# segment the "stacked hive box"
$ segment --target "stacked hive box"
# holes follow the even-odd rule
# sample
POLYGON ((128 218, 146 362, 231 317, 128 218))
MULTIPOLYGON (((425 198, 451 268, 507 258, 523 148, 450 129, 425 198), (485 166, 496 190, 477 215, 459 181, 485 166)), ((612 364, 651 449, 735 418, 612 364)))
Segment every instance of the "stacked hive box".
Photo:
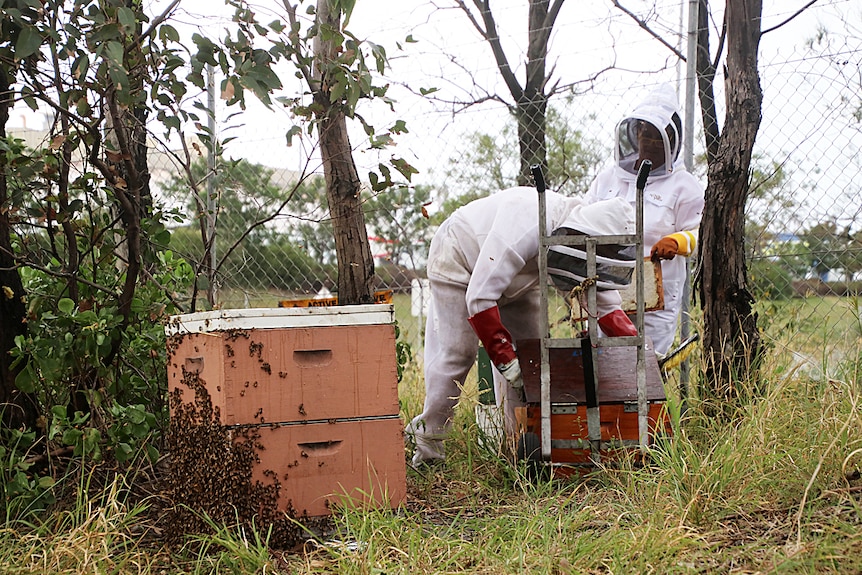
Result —
MULTIPOLYGON (((587 420, 587 400, 582 349, 564 348, 549 348, 551 423, 551 462, 563 464, 558 473, 565 476, 568 469, 593 467, 587 420)), ((598 402, 601 433, 601 458, 606 462, 622 456, 626 450, 636 454, 640 443, 638 417, 638 397, 636 368, 637 350, 634 346, 620 347, 603 347, 599 351, 596 369, 598 380, 598 402)), ((521 434, 532 434, 538 439, 541 433, 541 352, 539 340, 521 340, 517 351, 523 372, 526 407, 515 410, 521 434)), ((648 444, 653 444, 658 436, 670 437, 672 432, 661 375, 651 342, 646 338, 646 399, 648 414, 648 444)))
POLYGON ((169 336, 168 374, 170 390, 181 389, 190 402, 194 397, 187 384, 189 374, 195 374, 220 412, 220 422, 228 428, 256 428, 259 448, 252 478, 267 484, 274 476, 281 483, 278 508, 312 516, 329 515, 332 504, 342 502, 345 496, 361 503, 395 507, 404 501, 406 490, 403 428, 399 415, 393 314, 391 304, 318 308, 283 308, 215 311, 174 316, 166 329, 169 336))

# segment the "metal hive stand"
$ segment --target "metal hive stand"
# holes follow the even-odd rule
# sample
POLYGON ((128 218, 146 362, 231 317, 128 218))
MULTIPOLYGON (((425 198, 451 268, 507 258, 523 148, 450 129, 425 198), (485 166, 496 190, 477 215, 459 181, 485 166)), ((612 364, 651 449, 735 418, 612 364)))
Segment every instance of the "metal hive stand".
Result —
MULTIPOLYGON (((647 450, 649 427, 648 423, 649 405, 647 395, 644 325, 643 194, 651 164, 646 160, 638 171, 636 206, 636 231, 634 235, 585 236, 549 236, 546 221, 546 200, 544 179, 539 165, 532 168, 538 194, 540 247, 538 261, 540 277, 540 303, 542 311, 542 337, 540 341, 540 427, 541 463, 547 466, 562 466, 551 458, 552 438, 551 427, 552 403, 550 350, 556 348, 579 348, 583 359, 586 399, 587 427, 591 463, 595 465, 601 462, 603 448, 619 446, 619 442, 602 441, 599 405, 599 379, 596 367, 600 364, 600 348, 629 346, 636 348, 636 360, 638 445, 642 454, 647 450), (581 338, 551 338, 548 314, 548 247, 555 245, 581 247, 587 253, 587 277, 597 277, 596 258, 596 246, 608 244, 627 244, 636 246, 635 280, 636 284, 636 318, 637 336, 609 337, 599 338, 595 282, 586 281, 588 309, 588 336, 581 338)), ((529 459, 536 461, 535 451, 529 459)))

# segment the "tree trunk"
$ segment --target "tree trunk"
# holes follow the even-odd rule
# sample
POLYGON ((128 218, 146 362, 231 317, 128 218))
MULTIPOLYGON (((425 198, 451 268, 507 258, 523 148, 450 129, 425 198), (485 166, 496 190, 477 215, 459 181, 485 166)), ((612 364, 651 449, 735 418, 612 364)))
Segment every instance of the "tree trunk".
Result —
POLYGON ((474 17, 464 3, 459 4, 490 46, 498 69, 514 101, 509 110, 517 119, 520 157, 520 167, 517 179, 519 185, 532 185, 531 165, 539 165, 547 169, 546 131, 546 115, 548 99, 546 68, 547 49, 551 31, 564 0, 533 0, 529 0, 528 29, 528 41, 525 82, 523 86, 518 82, 503 49, 490 6, 490 0, 473 0, 479 10, 483 27, 474 17))
MULTIPOLYGON (((118 252, 121 268, 125 267, 126 276, 123 288, 118 298, 118 310, 124 319, 124 324, 128 323, 131 312, 131 307, 142 265, 142 219, 149 209, 141 200, 149 197, 149 174, 146 162, 146 151, 145 135, 142 125, 138 125, 137 114, 137 107, 129 110, 117 100, 116 90, 112 88, 105 97, 108 118, 106 138, 114 142, 115 149, 120 151, 118 160, 108 159, 106 163, 112 168, 106 176, 112 188, 121 225, 119 233, 122 238, 121 248, 118 252), (110 179, 111 174, 117 175, 110 179)), ((118 350, 119 342, 115 342, 110 357, 118 350)))
MULTIPOLYGON (((322 70, 319 87, 315 91, 315 102, 322 111, 318 116, 318 127, 328 201, 335 240, 338 265, 338 305, 348 305, 373 303, 374 266, 360 196, 361 184, 352 154, 352 149, 348 135, 344 110, 340 102, 332 102, 325 72, 327 63, 334 61, 337 56, 335 43, 320 36, 318 31, 314 56, 318 69, 322 70)), ((330 7, 330 0, 317 0, 317 18, 319 26, 340 30, 340 12, 330 7)))
POLYGON ((708 165, 712 164, 716 156, 720 139, 714 91, 715 67, 710 59, 709 40, 709 25, 708 0, 699 0, 698 13, 698 27, 696 64, 699 98, 701 106, 701 111, 708 165))
POLYGON ((532 185, 531 165, 540 165, 547 175, 546 124, 546 115, 548 98, 545 92, 547 48, 550 30, 546 29, 549 4, 549 0, 531 0, 529 10, 528 33, 528 46, 526 68, 526 82, 523 90, 520 94, 512 93, 516 100, 516 115, 518 123, 518 131, 520 154, 520 167, 518 179, 519 185, 532 185))
MULTIPOLYGON (((144 93, 146 87, 144 83, 145 57, 140 48, 141 42, 135 42, 124 53, 123 66, 128 75, 129 86, 124 87, 111 84, 105 95, 107 130, 106 136, 120 153, 118 158, 108 158, 108 163, 120 178, 111 183, 116 200, 116 207, 122 223, 121 233, 125 235, 123 244, 126 268, 125 284, 119 298, 118 307, 126 325, 129 321, 132 302, 144 262, 144 242, 142 220, 152 214, 152 200, 149 185, 150 176, 147 161, 146 123, 148 114, 146 105, 133 99, 133 95, 144 93)), ((139 10, 138 0, 125 0, 124 5, 131 10, 139 10)), ((119 350, 120 341, 115 341, 109 356, 110 361, 119 350)), ((135 39, 143 33, 141 20, 137 19, 135 39)))
MULTIPOLYGON (((15 347, 14 337, 27 334, 25 295, 22 282, 13 258, 11 210, 6 177, 7 161, 4 155, 0 153, 0 424, 5 428, 26 428, 35 429, 38 415, 37 404, 34 395, 22 393, 17 387, 15 381, 18 371, 11 367, 12 359, 9 352, 15 347)), ((0 137, 6 137, 6 126, 13 101, 13 94, 11 90, 12 78, 8 69, 0 66, 0 137)))
POLYGON ((519 186, 533 186, 531 166, 536 165, 542 166, 544 175, 548 174, 547 166, 546 141, 546 119, 547 99, 544 94, 534 94, 530 96, 525 94, 523 100, 518 103, 516 111, 520 156, 520 168, 517 180, 519 186))
MULTIPOLYGON (((131 95, 143 93, 145 89, 144 78, 145 62, 139 43, 135 43, 133 48, 126 50, 123 65, 128 74, 129 86, 123 87, 110 84, 104 98, 106 113, 105 138, 118 153, 108 155, 105 164, 109 169, 104 175, 111 187, 115 200, 114 208, 119 217, 117 254, 118 268, 126 272, 123 287, 118 297, 118 311, 124 320, 112 341, 110 350, 102 359, 103 366, 112 364, 122 350, 125 327, 130 323, 134 298, 145 262, 153 257, 145 258, 145 239, 141 221, 152 214, 152 199, 149 186, 150 176, 147 161, 146 123, 148 112, 145 105, 132 99, 131 95)), ((74 410, 89 412, 89 388, 97 386, 96 369, 77 377, 72 399, 74 410)), ((135 11, 138 3, 134 0, 125 0, 125 6, 135 11)), ((143 27, 139 18, 135 38, 141 34, 143 27)), ((117 389, 115 394, 120 397, 123 390, 117 389)))
POLYGON ((761 347, 756 315, 752 309, 753 298, 748 290, 744 246, 744 210, 749 188, 749 178, 752 150, 760 123, 762 97, 757 66, 761 10, 761 0, 727 0, 726 16, 728 24, 727 91, 726 122, 714 161, 709 165, 705 207, 700 230, 701 246, 701 266, 698 284, 705 324, 704 353, 706 362, 705 399, 717 401, 708 410, 719 414, 723 406, 756 393, 756 363, 761 347))

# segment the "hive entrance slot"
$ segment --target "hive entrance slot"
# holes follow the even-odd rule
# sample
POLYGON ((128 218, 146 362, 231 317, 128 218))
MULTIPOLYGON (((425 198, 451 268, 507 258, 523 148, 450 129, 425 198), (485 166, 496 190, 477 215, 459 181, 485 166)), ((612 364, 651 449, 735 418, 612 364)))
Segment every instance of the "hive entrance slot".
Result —
POLYGON ((329 440, 331 441, 311 442, 307 442, 299 443, 298 445, 307 455, 320 456, 331 455, 337 452, 341 448, 342 440, 329 440))
POLYGON ((326 349, 319 350, 294 350, 293 354, 295 363, 300 367, 323 367, 329 365, 332 360, 332 350, 326 349))

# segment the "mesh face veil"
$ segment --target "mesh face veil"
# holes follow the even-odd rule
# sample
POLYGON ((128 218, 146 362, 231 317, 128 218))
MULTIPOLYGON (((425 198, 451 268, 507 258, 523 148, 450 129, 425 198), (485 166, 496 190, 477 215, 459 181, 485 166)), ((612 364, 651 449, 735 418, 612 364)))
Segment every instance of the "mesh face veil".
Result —
POLYGON ((619 167, 632 174, 636 173, 639 166, 638 160, 649 159, 653 162, 652 173, 657 176, 671 173, 680 154, 682 138, 682 125, 675 93, 670 85, 661 85, 655 90, 624 119, 617 126, 615 137, 615 158, 619 167))
POLYGON ((655 125, 647 120, 634 117, 630 117, 623 120, 618 124, 616 133, 618 165, 630 173, 636 173, 639 166, 638 159, 650 159, 653 163, 653 170, 664 170, 670 173, 674 161, 678 158, 680 151, 680 137, 679 116, 675 113, 672 121, 662 130, 658 129, 655 125), (670 165, 665 167, 667 157, 671 158, 670 165))

